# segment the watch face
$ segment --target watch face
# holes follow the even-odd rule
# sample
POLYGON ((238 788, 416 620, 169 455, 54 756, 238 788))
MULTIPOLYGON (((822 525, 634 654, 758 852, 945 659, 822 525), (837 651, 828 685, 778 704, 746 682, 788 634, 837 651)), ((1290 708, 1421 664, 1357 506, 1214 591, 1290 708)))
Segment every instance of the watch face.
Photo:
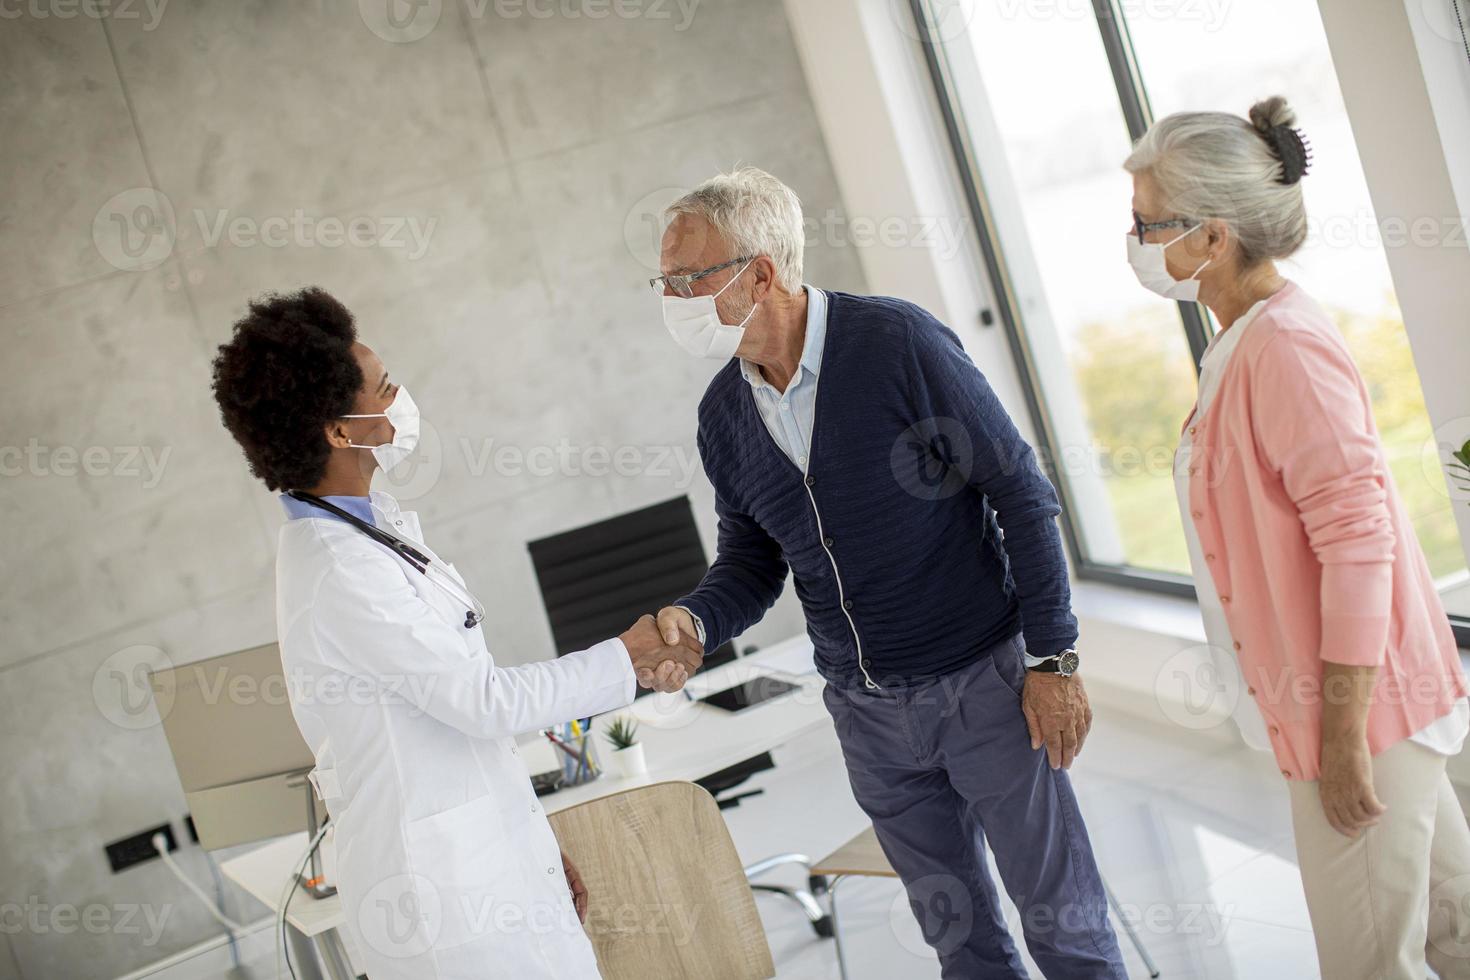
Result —
POLYGON ((1069 676, 1076 671, 1080 664, 1080 658, 1077 652, 1073 650, 1069 650, 1063 652, 1058 659, 1058 672, 1065 676, 1069 676))

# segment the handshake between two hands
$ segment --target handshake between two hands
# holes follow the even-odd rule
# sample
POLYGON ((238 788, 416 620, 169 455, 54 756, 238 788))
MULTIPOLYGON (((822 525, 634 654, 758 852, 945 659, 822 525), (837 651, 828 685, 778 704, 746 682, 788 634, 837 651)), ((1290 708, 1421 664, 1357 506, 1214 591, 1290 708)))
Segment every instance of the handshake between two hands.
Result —
POLYGON ((678 692, 703 663, 703 645, 696 639, 697 631, 692 618, 686 610, 666 606, 656 616, 645 615, 619 637, 626 648, 640 685, 662 693, 678 692))

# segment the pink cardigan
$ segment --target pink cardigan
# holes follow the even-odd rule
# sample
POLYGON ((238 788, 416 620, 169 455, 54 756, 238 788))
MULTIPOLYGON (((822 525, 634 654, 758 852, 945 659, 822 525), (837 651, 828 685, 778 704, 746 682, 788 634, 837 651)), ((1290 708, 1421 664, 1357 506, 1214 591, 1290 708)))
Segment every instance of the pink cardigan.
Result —
POLYGON ((1448 713, 1467 690, 1453 633, 1385 460, 1364 384, 1340 335, 1326 313, 1295 284, 1289 283, 1262 306, 1227 363, 1215 401, 1191 431, 1190 510, 1233 637, 1248 691, 1260 706, 1282 774, 1289 779, 1312 780, 1320 774, 1322 698, 1342 695, 1322 690, 1323 661, 1380 667, 1367 727, 1370 751, 1375 755, 1448 713))

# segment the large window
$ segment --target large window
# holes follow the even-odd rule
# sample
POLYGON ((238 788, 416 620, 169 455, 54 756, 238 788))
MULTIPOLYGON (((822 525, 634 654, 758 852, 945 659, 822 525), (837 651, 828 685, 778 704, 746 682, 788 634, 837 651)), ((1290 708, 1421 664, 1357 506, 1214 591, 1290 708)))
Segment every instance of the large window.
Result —
POLYGON ((915 12, 930 26, 928 56, 946 108, 963 172, 969 178, 993 273, 1001 278, 1007 317, 1040 409, 1045 452, 1066 504, 1069 536, 1082 574, 1152 581, 1166 588, 1187 588, 1188 559, 1170 475, 1179 428, 1194 401, 1197 356, 1213 328, 1203 307, 1157 300, 1137 286, 1124 257, 1131 185, 1120 164, 1150 119, 1181 110, 1221 110, 1243 115, 1256 99, 1281 93, 1293 104, 1316 157, 1303 186, 1312 230, 1306 247, 1281 268, 1328 309, 1347 340, 1370 387, 1376 416, 1398 488, 1453 614, 1470 615, 1465 561, 1441 469, 1423 457, 1432 435, 1373 211, 1315 0, 1244 0, 1225 6, 1189 3, 1112 4, 1112 13, 1099 18, 1092 2, 914 2, 915 12))

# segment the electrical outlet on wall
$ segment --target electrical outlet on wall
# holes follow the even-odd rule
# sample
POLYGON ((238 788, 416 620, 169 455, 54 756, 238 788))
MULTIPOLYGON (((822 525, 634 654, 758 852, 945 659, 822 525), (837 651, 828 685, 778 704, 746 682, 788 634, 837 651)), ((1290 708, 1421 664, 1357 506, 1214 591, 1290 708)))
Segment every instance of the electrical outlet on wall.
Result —
POLYGON ((179 848, 171 825, 166 823, 128 837, 122 838, 105 845, 105 850, 113 873, 117 873, 132 866, 158 857, 158 853, 153 844, 152 839, 156 834, 163 834, 167 841, 167 850, 171 852, 179 848))

